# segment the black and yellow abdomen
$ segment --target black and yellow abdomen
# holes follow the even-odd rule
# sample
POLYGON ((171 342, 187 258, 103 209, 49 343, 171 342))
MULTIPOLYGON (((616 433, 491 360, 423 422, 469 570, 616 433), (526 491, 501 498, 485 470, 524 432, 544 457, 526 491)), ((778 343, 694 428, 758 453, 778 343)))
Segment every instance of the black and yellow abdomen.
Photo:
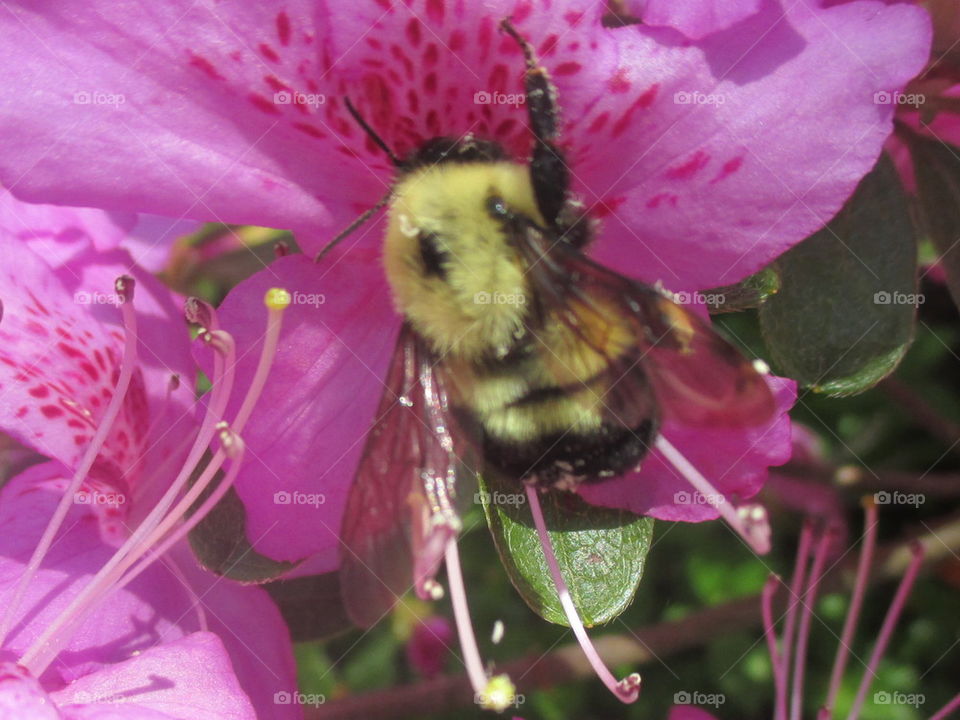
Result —
POLYGON ((462 412, 469 413, 472 424, 482 430, 482 445, 485 464, 513 478, 535 477, 543 485, 572 484, 614 476, 635 467, 646 453, 656 433, 658 421, 655 401, 637 354, 637 344, 625 323, 619 324, 614 314, 603 325, 575 332, 562 323, 549 320, 526 334, 502 359, 485 359, 471 367, 472 380, 462 412))

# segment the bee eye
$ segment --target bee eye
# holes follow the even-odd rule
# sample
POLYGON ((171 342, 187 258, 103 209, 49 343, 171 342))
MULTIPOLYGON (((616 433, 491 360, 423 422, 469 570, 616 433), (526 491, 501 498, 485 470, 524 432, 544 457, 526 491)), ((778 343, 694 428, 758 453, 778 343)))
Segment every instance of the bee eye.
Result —
POLYGON ((420 255, 424 268, 424 274, 427 276, 436 276, 442 279, 446 279, 446 273, 445 264, 449 256, 447 252, 440 247, 439 238, 436 234, 420 232, 419 237, 419 245, 420 255))
POLYGON ((493 195, 486 199, 486 209, 493 217, 505 217, 509 215, 509 211, 505 202, 501 197, 493 195))

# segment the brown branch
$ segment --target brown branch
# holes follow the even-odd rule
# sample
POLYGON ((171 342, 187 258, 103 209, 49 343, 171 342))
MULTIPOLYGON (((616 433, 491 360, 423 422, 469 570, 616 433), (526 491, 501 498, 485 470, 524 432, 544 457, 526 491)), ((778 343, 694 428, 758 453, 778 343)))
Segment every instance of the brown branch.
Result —
POLYGON ((960 447, 960 425, 943 415, 910 387, 897 379, 891 377, 880 383, 878 387, 891 399, 896 403, 932 436, 942 441, 956 453, 960 447))
MULTIPOLYGON (((594 642, 609 666, 650 664, 655 659, 700 646, 718 635, 760 626, 760 599, 757 595, 702 609, 680 620, 660 623, 638 629, 635 633, 600 635, 594 642)), ((444 712, 468 705, 473 701, 473 692, 465 675, 444 675, 418 684, 400 686, 347 697, 313 709, 306 716, 308 720, 386 720, 422 716, 428 708, 430 713, 444 712)), ((508 672, 522 693, 592 676, 593 672, 576 644, 569 644, 543 655, 531 655, 507 663, 497 670, 508 672)), ((914 537, 886 545, 880 550, 870 583, 901 576, 909 561, 911 540, 923 543, 926 553, 924 563, 928 566, 960 551, 960 519, 955 517, 937 523, 932 529, 927 526, 914 537)), ((851 553, 846 560, 826 575, 822 583, 823 590, 828 591, 850 586, 856 566, 856 553, 851 553)))

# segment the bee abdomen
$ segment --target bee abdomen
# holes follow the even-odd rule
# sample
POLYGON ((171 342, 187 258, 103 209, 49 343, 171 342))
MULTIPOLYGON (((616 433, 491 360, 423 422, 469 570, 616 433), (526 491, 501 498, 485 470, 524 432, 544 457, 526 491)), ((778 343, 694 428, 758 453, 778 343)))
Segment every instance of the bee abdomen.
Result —
POLYGON ((485 435, 483 449, 485 462, 508 477, 525 479, 536 476, 538 483, 544 485, 564 485, 599 481, 622 474, 636 467, 646 454, 656 435, 658 425, 653 417, 642 420, 636 427, 628 428, 616 422, 604 422, 593 432, 550 433, 529 441, 515 442, 491 435, 485 435))
POLYGON ((525 479, 535 476, 540 484, 569 486, 584 482, 600 481, 635 468, 651 446, 658 430, 658 409, 644 372, 638 364, 625 374, 611 367, 587 381, 574 384, 532 387, 494 411, 485 413, 478 418, 483 429, 483 451, 485 463, 510 478, 525 479))

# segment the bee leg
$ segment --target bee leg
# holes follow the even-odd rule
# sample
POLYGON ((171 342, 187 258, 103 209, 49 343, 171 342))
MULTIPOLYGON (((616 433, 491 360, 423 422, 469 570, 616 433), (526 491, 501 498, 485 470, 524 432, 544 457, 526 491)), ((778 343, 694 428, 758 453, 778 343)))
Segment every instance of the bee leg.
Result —
POLYGON ((554 143, 558 133, 559 108, 557 102, 557 92, 545 68, 540 65, 532 47, 513 26, 507 18, 501 22, 501 28, 515 40, 523 51, 526 62, 525 85, 526 102, 535 143, 531 163, 531 178, 538 207, 545 220, 551 228, 562 230, 561 212, 564 208, 569 184, 569 174, 563 153, 554 143))

